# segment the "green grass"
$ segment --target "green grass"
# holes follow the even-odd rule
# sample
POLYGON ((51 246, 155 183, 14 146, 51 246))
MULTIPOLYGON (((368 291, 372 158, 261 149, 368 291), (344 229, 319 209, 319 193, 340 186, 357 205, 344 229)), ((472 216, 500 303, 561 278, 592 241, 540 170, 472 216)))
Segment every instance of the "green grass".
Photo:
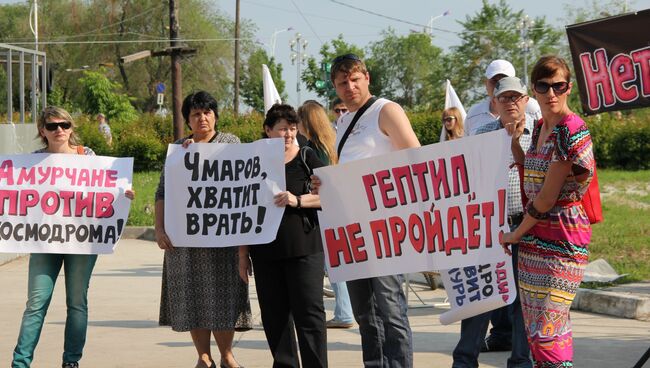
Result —
MULTIPOLYGON (((650 170, 638 171, 628 171, 604 170, 598 171, 605 220, 601 223, 593 226, 592 242, 590 246, 590 260, 603 258, 614 267, 619 274, 630 274, 618 282, 630 282, 644 280, 650 280, 650 170)), ((160 171, 134 173, 134 187, 137 193, 136 198, 132 204, 128 224, 134 226, 152 226, 154 222, 154 194, 158 184, 160 171)))
POLYGON ((590 260, 601 258, 605 259, 619 274, 630 274, 620 282, 630 282, 650 279, 650 170, 636 171, 599 170, 598 175, 603 205, 604 221, 593 226, 592 242, 590 246, 590 260))
POLYGON ((136 172, 133 176, 133 187, 136 192, 135 200, 132 202, 127 225, 132 226, 153 226, 154 222, 154 195, 158 185, 160 173, 160 171, 151 171, 149 172, 136 172))

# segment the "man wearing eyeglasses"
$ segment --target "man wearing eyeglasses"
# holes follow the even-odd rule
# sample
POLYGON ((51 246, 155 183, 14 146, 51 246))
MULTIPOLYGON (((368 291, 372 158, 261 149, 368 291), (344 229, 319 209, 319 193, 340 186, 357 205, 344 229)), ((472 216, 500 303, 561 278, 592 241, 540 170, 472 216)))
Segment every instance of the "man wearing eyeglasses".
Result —
MULTIPOLYGON (((494 101, 492 99, 496 83, 502 78, 515 76, 515 70, 512 64, 505 60, 498 59, 493 61, 488 65, 485 75, 486 79, 485 82, 486 91, 488 96, 483 100, 476 104, 470 107, 465 120, 465 136, 475 135, 478 129, 483 125, 493 121, 499 118, 494 101)), ((526 108, 526 113, 536 120, 541 118, 541 113, 539 105, 535 99, 529 98, 526 108)))
MULTIPOLYGON (((485 351, 486 343, 483 339, 487 330, 490 318, 496 311, 511 322, 507 336, 491 336, 502 344, 511 345, 512 350, 511 355, 507 362, 507 368, 531 368, 530 352, 525 331, 519 295, 514 302, 507 306, 472 317, 466 319, 461 322, 461 334, 460 339, 453 353, 454 360, 452 368, 473 368, 478 367, 478 356, 480 351, 485 351)), ((493 101, 498 118, 478 128, 475 134, 480 134, 501 129, 506 129, 509 135, 513 136, 512 144, 519 144, 523 150, 527 151, 531 143, 531 136, 534 126, 533 118, 525 112, 529 98, 527 94, 526 87, 518 77, 506 77, 499 80, 495 85, 493 101)), ((516 167, 512 167, 509 172, 507 192, 508 223, 512 232, 517 228, 523 219, 524 211, 521 196, 519 174, 516 167)), ((513 271, 516 285, 518 281, 517 273, 517 247, 513 245, 512 250, 513 271)), ((514 163, 511 154, 508 165, 514 163)))
MULTIPOLYGON (((349 111, 337 119, 338 130, 336 144, 339 155, 339 163, 343 163, 376 156, 411 147, 419 147, 420 144, 402 107, 396 103, 383 98, 375 99, 369 92, 370 76, 363 61, 354 54, 346 54, 334 59, 331 71, 331 79, 338 95, 349 111), (351 124, 358 112, 362 112, 355 124, 351 124)), ((403 275, 391 275, 348 281, 347 285, 355 318, 358 324, 362 342, 363 362, 366 367, 413 367, 412 334, 407 315, 407 302, 402 287, 403 275)))

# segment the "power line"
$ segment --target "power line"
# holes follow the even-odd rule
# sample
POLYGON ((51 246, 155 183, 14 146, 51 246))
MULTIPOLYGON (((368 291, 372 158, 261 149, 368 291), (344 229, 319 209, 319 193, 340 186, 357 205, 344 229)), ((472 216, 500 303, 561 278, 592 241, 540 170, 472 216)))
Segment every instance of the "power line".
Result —
POLYGON ((398 22, 414 26, 432 29, 448 33, 459 34, 456 32, 440 28, 434 27, 429 27, 425 25, 389 16, 371 11, 348 4, 335 0, 329 0, 332 2, 344 6, 363 12, 383 18, 392 20, 398 22))
POLYGON ((65 36, 61 36, 64 38, 73 38, 85 36, 120 24, 125 23, 131 20, 141 17, 158 9, 166 6, 166 3, 149 9, 142 12, 131 17, 93 30, 83 33, 75 35, 65 36))
MULTIPOLYGON (((383 18, 410 25, 420 27, 426 28, 452 34, 459 35, 463 33, 474 33, 497 32, 508 32, 513 30, 511 29, 493 29, 471 30, 465 30, 462 32, 458 32, 436 27, 430 27, 430 26, 412 22, 378 13, 362 8, 357 7, 340 1, 334 0, 329 0, 332 2, 344 6, 366 13, 377 16, 383 18)), ((544 27, 538 27, 534 28, 530 28, 530 30, 540 30, 547 29, 544 27)))
POLYGON ((322 40, 318 35, 313 27, 309 21, 304 15, 301 11, 297 4, 296 4, 294 0, 291 0, 294 6, 303 19, 307 24, 311 30, 313 34, 314 34, 321 44, 321 46, 323 45, 323 41, 322 40))
MULTIPOLYGON (((337 22, 349 24, 353 21, 356 26, 366 26, 366 27, 383 29, 384 28, 375 24, 360 23, 356 20, 348 20, 339 18, 323 16, 318 14, 307 12, 302 13, 309 16, 312 18, 322 19, 337 22)), ((297 11, 270 5, 259 3, 252 1, 243 1, 246 3, 265 8, 272 9, 294 14, 298 13, 297 11)))
MULTIPOLYGON (((168 43, 170 39, 153 39, 151 40, 107 40, 85 41, 45 41, 41 42, 39 39, 39 44, 46 45, 77 44, 109 44, 132 43, 159 43, 161 42, 168 43)), ((208 42, 231 41, 235 41, 235 38, 207 38, 205 39, 178 39, 177 42, 208 42)), ((8 42, 2 42, 12 45, 30 45, 34 42, 16 42, 12 43, 8 42)), ((255 39, 251 38, 238 38, 241 40, 255 41, 255 39)))

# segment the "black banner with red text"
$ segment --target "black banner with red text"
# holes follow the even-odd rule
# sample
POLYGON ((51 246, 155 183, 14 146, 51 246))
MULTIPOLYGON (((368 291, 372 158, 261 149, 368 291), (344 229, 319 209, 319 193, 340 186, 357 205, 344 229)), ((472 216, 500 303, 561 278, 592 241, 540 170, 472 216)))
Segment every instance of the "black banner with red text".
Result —
POLYGON ((650 20, 650 9, 638 12, 571 25, 566 28, 582 105, 584 114, 590 115, 603 112, 645 107, 650 106, 650 42, 648 36, 650 20))

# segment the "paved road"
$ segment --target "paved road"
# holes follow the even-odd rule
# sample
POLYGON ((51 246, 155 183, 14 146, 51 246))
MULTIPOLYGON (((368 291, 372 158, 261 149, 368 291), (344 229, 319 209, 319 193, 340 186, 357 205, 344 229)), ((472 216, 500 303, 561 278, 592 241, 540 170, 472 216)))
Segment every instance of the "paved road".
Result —
MULTIPOLYGON (((105 368, 131 367, 193 367, 196 360, 189 333, 177 333, 157 325, 159 303, 162 254, 153 242, 126 239, 121 241, 114 256, 100 256, 91 282, 90 295, 90 317, 88 341, 81 367, 105 368)), ((575 366, 595 368, 631 367, 650 345, 650 322, 616 318, 594 314, 574 312, 572 316, 574 326, 575 366)), ((451 367, 451 351, 459 338, 459 323, 443 326, 437 321, 444 308, 411 308, 409 315, 414 335, 415 367, 451 367)), ((27 257, 0 266, 0 366, 9 364, 26 298, 27 257)), ((64 284, 59 280, 36 354, 34 368, 60 366, 65 316, 64 284)), ((251 291, 251 302, 257 325, 252 331, 236 334, 235 355, 247 368, 270 367, 270 356, 259 320, 259 311, 253 285, 251 291)), ((329 367, 362 367, 358 329, 330 330, 328 337, 329 367)), ((445 298, 442 290, 432 291, 420 284, 412 287, 427 304, 440 303, 445 298)), ((507 353, 487 353, 480 356, 481 367, 504 367, 507 353)), ((421 305, 415 294, 410 292, 410 306, 421 305)), ((326 299, 328 318, 332 315, 333 299, 326 299)), ((218 355, 216 345, 213 351, 218 355)))

